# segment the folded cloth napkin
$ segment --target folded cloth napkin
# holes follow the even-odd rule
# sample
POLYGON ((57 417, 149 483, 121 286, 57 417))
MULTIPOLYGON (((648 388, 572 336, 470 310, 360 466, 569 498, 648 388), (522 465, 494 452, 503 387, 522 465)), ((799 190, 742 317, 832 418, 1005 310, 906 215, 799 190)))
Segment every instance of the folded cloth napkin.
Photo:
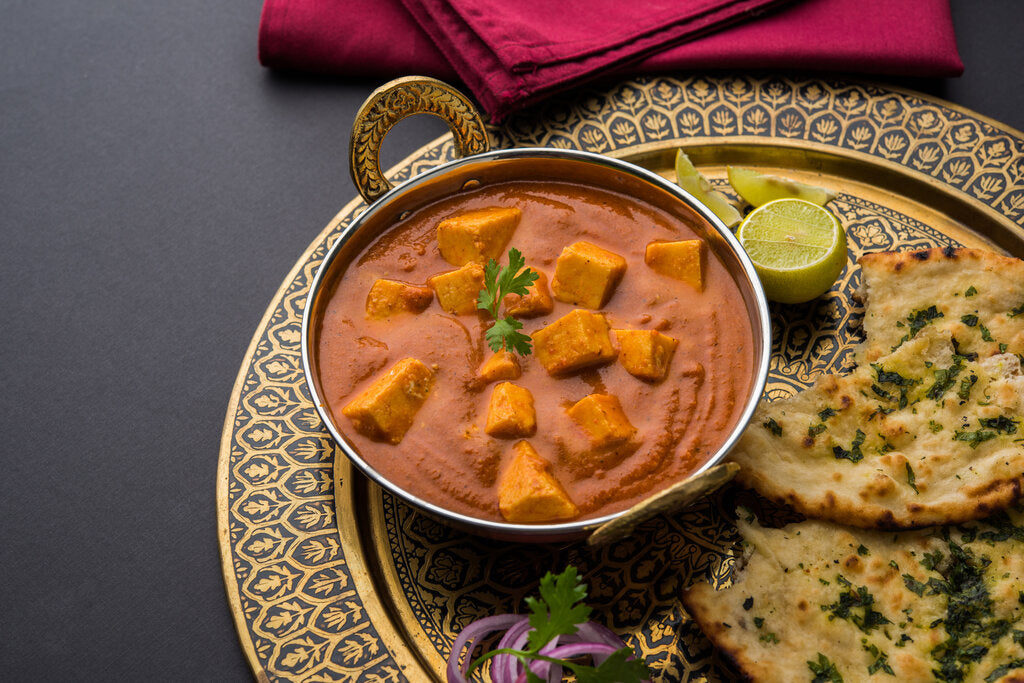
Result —
POLYGON ((796 0, 772 7, 777 0, 683 0, 631 3, 618 0, 590 0, 584 5, 577 0, 521 0, 509 4, 506 0, 265 0, 260 28, 259 57, 267 67, 386 78, 413 73, 463 81, 495 121, 519 107, 587 79, 615 72, 657 72, 705 69, 792 69, 921 76, 956 76, 963 68, 956 47, 948 0, 796 0))

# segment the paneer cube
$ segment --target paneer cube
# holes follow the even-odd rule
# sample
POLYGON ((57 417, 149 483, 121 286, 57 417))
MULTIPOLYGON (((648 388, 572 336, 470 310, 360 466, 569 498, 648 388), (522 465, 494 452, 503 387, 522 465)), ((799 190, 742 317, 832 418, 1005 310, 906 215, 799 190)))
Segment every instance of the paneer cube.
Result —
POLYGON ((527 441, 519 441, 513 446, 513 460, 500 478, 498 486, 499 509, 505 520, 514 523, 549 523, 569 520, 579 515, 579 510, 550 470, 550 463, 540 456, 527 441))
POLYGON ((665 377, 675 351, 679 343, 677 339, 667 336, 656 330, 613 330, 619 346, 618 360, 629 373, 644 380, 659 381, 665 377))
POLYGON ((465 212, 444 219, 437 225, 437 236, 439 248, 443 258, 453 265, 460 266, 470 262, 485 264, 490 259, 499 260, 521 218, 521 210, 513 207, 490 207, 465 212))
POLYGON ((611 342, 608 324, 603 315, 580 309, 576 309, 532 334, 535 354, 538 360, 551 375, 563 374, 586 367, 607 362, 615 358, 616 352, 611 342))
POLYGON ((416 313, 422 312, 429 306, 433 299, 433 292, 430 288, 388 279, 377 279, 371 287, 366 300, 366 318, 371 319, 386 319, 403 312, 416 313))
POLYGON ((518 379, 521 375, 521 368, 518 359, 514 353, 504 350, 493 354, 483 363, 478 371, 478 378, 486 383, 502 380, 511 380, 518 379))
POLYGON ((669 242, 653 242, 647 245, 645 253, 645 262, 651 269, 660 274, 688 283, 698 291, 702 291, 704 287, 704 273, 705 247, 703 240, 697 239, 669 242))
POLYGON ((447 312, 456 315, 470 315, 477 311, 477 302, 480 291, 484 288, 484 268, 477 263, 469 263, 458 269, 439 274, 428 278, 428 284, 436 294, 441 308, 447 312))
POLYGON ((506 313, 517 318, 530 318, 551 314, 554 304, 548 289, 548 282, 547 277, 543 272, 533 269, 538 274, 538 278, 530 287, 526 295, 509 294, 505 297, 504 302, 506 313))
POLYGON ((371 385, 343 407, 342 413, 350 419, 356 431, 371 439, 398 444, 413 424, 416 414, 424 403, 435 381, 435 372, 416 358, 403 358, 371 385))
POLYGON ((503 382, 496 385, 492 391, 486 420, 485 431, 488 435, 501 438, 511 438, 531 436, 536 432, 536 418, 533 397, 528 389, 515 385, 510 382, 503 382))
POLYGON ((628 265, 623 257, 588 242, 581 241, 564 248, 557 260, 555 272, 551 285, 554 296, 559 301, 597 310, 606 304, 628 265))
POLYGON ((613 395, 601 394, 589 394, 568 409, 568 414, 587 434, 594 448, 600 448, 618 445, 632 438, 637 430, 628 420, 617 397, 613 395))

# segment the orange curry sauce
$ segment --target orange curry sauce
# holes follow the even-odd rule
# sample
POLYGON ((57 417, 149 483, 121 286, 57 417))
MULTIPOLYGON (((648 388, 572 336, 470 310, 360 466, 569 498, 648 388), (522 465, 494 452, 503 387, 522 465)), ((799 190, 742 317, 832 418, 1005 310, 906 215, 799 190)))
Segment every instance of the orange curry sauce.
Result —
MULTIPOLYGON (((754 362, 753 334, 740 290, 712 249, 707 249, 704 292, 650 270, 644 262, 645 247, 651 241, 696 239, 700 235, 678 219, 642 202, 607 191, 568 183, 514 181, 468 191, 416 211, 371 244, 347 270, 327 307, 319 340, 319 372, 323 394, 339 426, 369 464, 403 490, 451 511, 499 522, 498 481, 518 439, 493 438, 483 431, 493 384, 483 385, 477 378, 478 367, 492 354, 483 337, 491 319, 485 311, 459 317, 443 312, 435 299, 422 314, 404 313, 385 320, 366 320, 366 294, 378 277, 423 285, 430 276, 455 269, 439 253, 435 228, 443 218, 472 209, 497 206, 521 208, 522 217, 508 245, 522 251, 528 267, 545 272, 550 284, 561 249, 583 239, 626 258, 628 268, 602 312, 613 329, 656 329, 680 341, 664 381, 651 384, 632 376, 616 361, 560 377, 551 377, 532 355, 521 359, 522 376, 513 382, 531 391, 536 407, 537 433, 528 439, 579 508, 581 520, 622 510, 693 472, 716 451, 736 423, 749 390, 754 362), (354 431, 340 409, 398 361, 411 356, 436 370, 436 382, 408 432, 398 445, 373 441, 354 431), (628 445, 595 453, 582 429, 566 414, 567 408, 590 393, 615 394, 638 434, 628 445)), ((551 315, 522 321, 528 335, 570 312, 575 306, 557 301, 551 315)))

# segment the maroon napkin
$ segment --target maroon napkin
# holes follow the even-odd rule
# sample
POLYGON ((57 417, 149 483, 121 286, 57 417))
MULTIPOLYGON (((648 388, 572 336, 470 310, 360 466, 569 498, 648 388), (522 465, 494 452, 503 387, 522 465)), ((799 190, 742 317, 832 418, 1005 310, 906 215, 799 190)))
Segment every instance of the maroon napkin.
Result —
POLYGON ((958 76, 963 69, 956 47, 948 0, 796 0, 771 8, 777 0, 659 0, 653 3, 624 0, 520 0, 510 3, 505 0, 265 0, 260 28, 259 59, 267 67, 377 77, 418 74, 461 79, 495 120, 526 104, 584 80, 614 72, 678 71, 716 68, 829 70, 863 73, 926 76, 958 76))

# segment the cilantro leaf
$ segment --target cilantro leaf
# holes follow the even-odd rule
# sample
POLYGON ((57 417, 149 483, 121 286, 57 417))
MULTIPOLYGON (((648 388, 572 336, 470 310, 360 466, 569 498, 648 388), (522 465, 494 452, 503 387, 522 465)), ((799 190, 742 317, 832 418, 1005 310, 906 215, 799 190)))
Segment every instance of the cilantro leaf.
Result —
POLYGON ((485 333, 485 338, 491 350, 497 352, 505 348, 523 356, 529 355, 532 350, 530 336, 517 331, 523 327, 522 323, 509 316, 495 322, 485 333))
POLYGON ((639 683, 649 676, 648 669, 642 661, 634 659, 632 660, 626 659, 633 654, 627 647, 614 652, 597 667, 583 666, 577 666, 573 667, 577 683, 639 683))
POLYGON ((517 249, 511 248, 508 253, 509 265, 502 267, 494 259, 490 259, 484 269, 484 289, 480 290, 477 301, 477 308, 489 312, 496 322, 485 333, 485 338, 490 348, 495 352, 506 349, 525 356, 532 352, 529 336, 518 331, 522 328, 522 323, 510 316, 499 318, 499 310, 504 297, 510 294, 525 296, 529 288, 538 279, 539 274, 531 269, 525 267, 525 259, 517 249))
POLYGON ((586 622, 589 618, 591 610, 586 604, 578 604, 587 597, 587 590, 580 578, 575 567, 569 566, 559 575, 553 576, 550 571, 541 579, 539 589, 541 597, 538 599, 531 597, 526 598, 526 603, 531 612, 529 622, 534 630, 528 635, 528 645, 532 651, 538 651, 555 636, 574 634, 577 630, 577 624, 586 622))

